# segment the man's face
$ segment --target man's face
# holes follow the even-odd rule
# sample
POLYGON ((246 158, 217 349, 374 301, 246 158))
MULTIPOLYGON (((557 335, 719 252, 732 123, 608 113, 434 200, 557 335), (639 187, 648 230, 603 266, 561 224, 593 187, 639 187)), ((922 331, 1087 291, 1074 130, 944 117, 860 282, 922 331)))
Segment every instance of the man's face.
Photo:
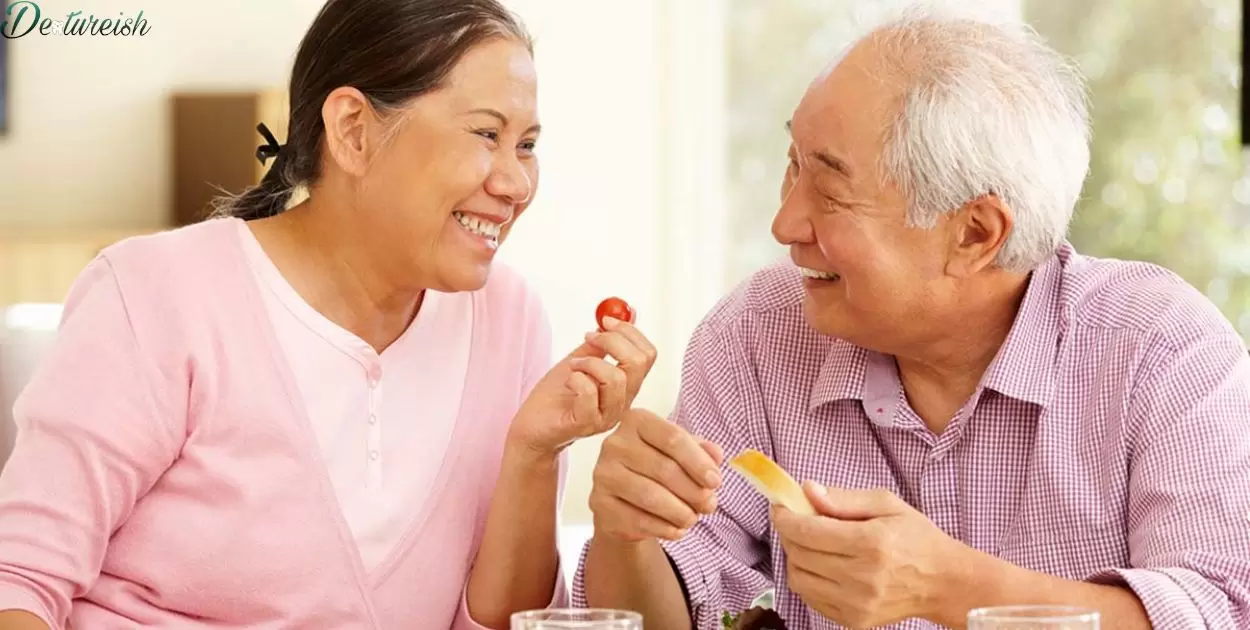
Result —
POLYGON ((880 175, 884 133, 899 105, 898 82, 887 79, 870 40, 855 47, 836 67, 813 83, 795 111, 791 127, 790 163, 782 186, 782 203, 773 222, 774 237, 789 248, 793 262, 809 271, 804 281, 806 318, 818 331, 881 351, 932 334, 936 314, 953 291, 945 275, 952 234, 951 220, 943 219, 930 231, 905 226, 906 200, 900 191, 880 175))

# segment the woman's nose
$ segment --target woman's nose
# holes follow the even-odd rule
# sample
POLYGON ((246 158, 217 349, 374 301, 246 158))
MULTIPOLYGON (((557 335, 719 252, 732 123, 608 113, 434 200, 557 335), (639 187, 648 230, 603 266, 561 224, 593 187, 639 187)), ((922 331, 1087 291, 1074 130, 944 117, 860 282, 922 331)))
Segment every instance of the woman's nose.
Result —
POLYGON ((527 202, 531 199, 533 191, 533 182, 531 177, 518 159, 505 157, 498 160, 492 173, 487 182, 487 192, 494 196, 505 198, 515 204, 522 204, 527 202))

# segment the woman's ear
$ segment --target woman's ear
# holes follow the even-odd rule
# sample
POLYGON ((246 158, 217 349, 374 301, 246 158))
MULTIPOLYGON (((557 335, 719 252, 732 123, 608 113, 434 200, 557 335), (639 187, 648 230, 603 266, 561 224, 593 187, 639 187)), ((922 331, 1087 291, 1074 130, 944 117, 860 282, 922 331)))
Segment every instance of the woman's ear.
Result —
POLYGON ((327 97, 322 108, 322 117, 325 129, 325 139, 328 158, 336 163, 339 169, 352 175, 361 176, 366 172, 375 148, 370 128, 376 119, 373 109, 364 95, 357 88, 341 87, 332 91, 327 97))

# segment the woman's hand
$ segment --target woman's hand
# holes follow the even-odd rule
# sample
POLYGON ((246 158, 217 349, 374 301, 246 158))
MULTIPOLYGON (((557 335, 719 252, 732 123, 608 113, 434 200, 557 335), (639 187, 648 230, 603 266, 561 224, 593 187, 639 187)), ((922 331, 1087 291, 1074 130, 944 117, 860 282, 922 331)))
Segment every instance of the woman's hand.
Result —
POLYGON ((611 318, 604 318, 604 332, 587 333, 585 342, 551 369, 537 384, 519 411, 510 429, 509 442, 541 456, 556 455, 575 440, 604 432, 615 427, 631 405, 656 358, 657 351, 647 338, 632 324, 611 318))

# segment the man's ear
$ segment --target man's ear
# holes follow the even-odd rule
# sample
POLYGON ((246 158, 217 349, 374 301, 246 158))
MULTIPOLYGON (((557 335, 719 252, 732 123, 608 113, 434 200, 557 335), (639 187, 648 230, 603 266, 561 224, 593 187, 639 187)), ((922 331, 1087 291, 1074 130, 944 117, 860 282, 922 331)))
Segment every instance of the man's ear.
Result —
POLYGON ((950 249, 946 270, 948 274, 958 277, 971 276, 991 266, 1011 233, 1014 223, 1012 212, 996 194, 986 194, 970 201, 951 217, 950 231, 951 235, 950 249))

